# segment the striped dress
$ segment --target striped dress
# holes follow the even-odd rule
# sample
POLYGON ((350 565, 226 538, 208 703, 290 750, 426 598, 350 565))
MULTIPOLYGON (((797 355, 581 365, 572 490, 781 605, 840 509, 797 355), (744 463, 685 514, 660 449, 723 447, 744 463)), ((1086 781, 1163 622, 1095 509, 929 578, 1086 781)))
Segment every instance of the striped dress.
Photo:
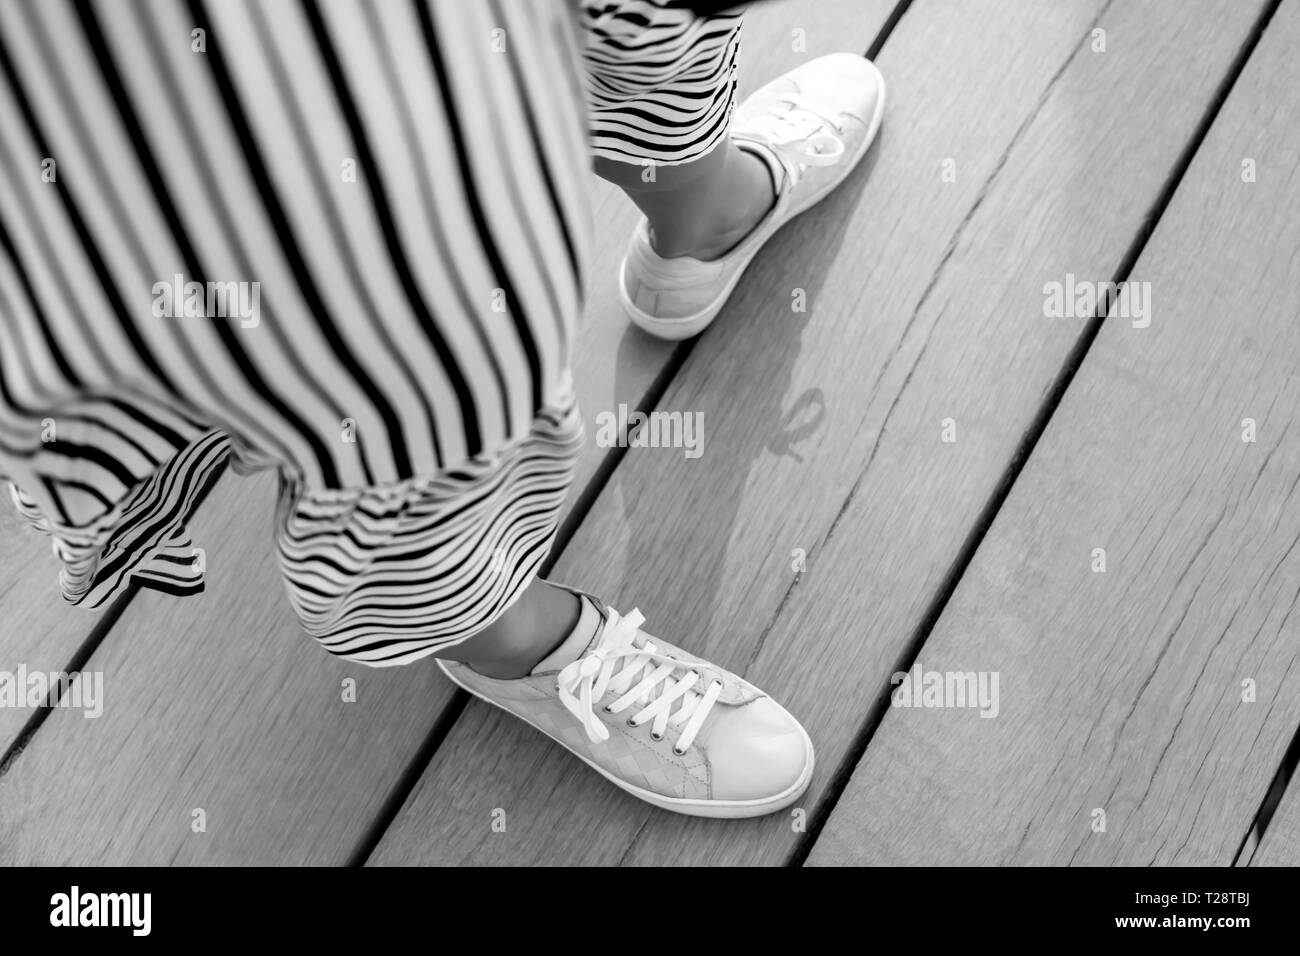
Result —
POLYGON ((132 581, 180 595, 202 590, 203 567, 185 524, 203 493, 228 462, 241 475, 272 467, 281 481, 275 535, 289 598, 305 629, 333 654, 377 666, 406 663, 472 636, 503 613, 533 578, 551 543, 583 436, 568 365, 591 242, 587 174, 591 152, 621 162, 683 163, 701 157, 724 138, 733 98, 739 15, 700 16, 665 1, 485 0, 185 0, 11 0, 0 5, 0 471, 18 508, 52 540, 65 600, 100 607, 132 581))

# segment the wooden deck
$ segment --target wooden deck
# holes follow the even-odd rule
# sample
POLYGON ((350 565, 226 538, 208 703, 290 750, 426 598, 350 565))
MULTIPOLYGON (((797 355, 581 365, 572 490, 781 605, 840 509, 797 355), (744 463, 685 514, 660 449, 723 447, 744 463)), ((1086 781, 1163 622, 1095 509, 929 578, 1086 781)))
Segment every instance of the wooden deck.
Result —
POLYGON ((0 710, 0 864, 1289 864, 1300 856, 1300 592, 1300 0, 787 0, 751 10, 743 43, 743 92, 806 58, 840 48, 871 52, 890 84, 884 130, 865 162, 834 198, 789 226, 760 255, 714 328, 677 348, 630 329, 616 306, 612 277, 635 213, 621 196, 596 181, 600 242, 576 372, 587 418, 619 406, 702 412, 705 451, 599 448, 590 437, 551 576, 645 613, 650 628, 762 685, 804 721, 818 748, 818 774, 798 811, 749 822, 700 821, 653 810, 600 781, 542 736, 449 686, 432 663, 378 671, 333 660, 301 633, 283 598, 268 534, 274 481, 224 476, 191 525, 207 553, 208 591, 188 600, 141 591, 97 616, 58 603, 47 542, 0 516, 0 669, 103 671, 105 712, 0 710), (889 706, 892 674, 910 671, 998 675, 998 710, 889 706), (1148 291, 1148 315, 1044 317, 1045 283, 1124 281, 1148 291), (791 311, 792 290, 804 289, 807 312, 791 311))

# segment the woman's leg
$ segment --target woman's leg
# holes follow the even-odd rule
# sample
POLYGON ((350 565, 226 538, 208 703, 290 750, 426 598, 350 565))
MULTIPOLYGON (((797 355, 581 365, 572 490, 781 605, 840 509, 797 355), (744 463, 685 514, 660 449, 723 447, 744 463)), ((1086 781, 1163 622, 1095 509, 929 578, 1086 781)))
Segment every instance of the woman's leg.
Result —
MULTIPOLYGON (((767 166, 751 153, 740 149, 725 135, 731 110, 741 17, 737 13, 698 18, 687 11, 665 9, 650 25, 617 17, 618 11, 605 3, 597 16, 584 10, 584 59, 592 108, 589 113, 596 174, 620 187, 648 218, 656 250, 665 257, 690 256, 706 260, 721 256, 751 231, 773 204, 774 188, 767 166), (647 65, 668 60, 659 79, 646 80, 647 65)), ((462 662, 484 675, 500 678, 523 677, 571 633, 579 621, 580 601, 571 591, 536 578, 504 613, 473 637, 436 653, 441 658, 462 662)))
POLYGON ((687 163, 657 168, 597 157, 593 168, 599 176, 620 187, 648 218, 654 250, 665 258, 688 256, 707 261, 721 257, 752 231, 770 208, 776 195, 767 166, 751 152, 740 149, 728 138, 705 156, 687 163), (647 178, 646 170, 653 170, 654 176, 647 178))
POLYGON ((751 153, 739 149, 727 135, 733 104, 742 15, 738 12, 699 17, 687 10, 663 7, 650 21, 622 17, 618 8, 605 4, 584 11, 584 59, 590 104, 589 117, 596 174, 620 187, 648 218, 654 250, 663 257, 689 256, 705 260, 721 257, 753 229, 774 203, 774 187, 766 165, 751 153))
MULTIPOLYGON (((746 236, 769 210, 776 196, 768 167, 751 152, 739 149, 726 134, 732 109, 741 18, 738 13, 699 17, 685 10, 664 8, 649 22, 620 16, 616 7, 606 3, 583 12, 584 59, 589 101, 588 119, 597 174, 619 186, 648 218, 656 251, 667 257, 688 256, 706 260, 721 256, 746 236)), ((524 677, 577 627, 581 602, 572 592, 535 577, 505 610, 472 637, 435 651, 437 657, 464 663, 483 675, 500 678, 524 677)))
POLYGON ((499 679, 511 679, 525 676, 575 628, 579 620, 580 600, 575 593, 535 577, 516 602, 486 628, 467 640, 437 653, 438 657, 467 664, 480 674, 499 679))

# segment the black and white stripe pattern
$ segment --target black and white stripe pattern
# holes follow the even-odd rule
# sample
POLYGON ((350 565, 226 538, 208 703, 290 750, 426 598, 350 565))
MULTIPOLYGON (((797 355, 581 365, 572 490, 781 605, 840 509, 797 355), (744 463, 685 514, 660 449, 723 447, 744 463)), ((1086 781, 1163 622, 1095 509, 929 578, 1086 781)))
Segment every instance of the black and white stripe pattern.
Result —
POLYGON ((734 105, 741 12, 702 17, 663 0, 582 0, 585 42, 583 52, 590 110, 588 121, 595 154, 620 162, 672 165, 690 162, 708 153, 725 137, 734 105))
POLYGON ((202 590, 203 563, 183 525, 211 482, 218 476, 230 450, 228 441, 221 431, 211 431, 194 441, 141 482, 119 506, 109 508, 95 523, 77 528, 53 524, 30 497, 13 485, 10 489, 16 506, 37 529, 53 535, 55 553, 62 562, 60 584, 66 600, 96 608, 115 595, 131 576, 148 586, 182 596, 202 590))
MULTIPOLYGON (((19 509, 54 539, 67 601, 100 606, 131 580, 183 595, 203 587, 185 524, 202 492, 228 459, 239 473, 274 467, 281 473, 280 551, 292 601, 306 628, 335 653, 376 665, 402 663, 474 634, 517 598, 547 551, 582 436, 568 369, 591 233, 587 203, 588 125, 570 0, 283 0, 16 0, 0 4, 0 461, 19 509), (260 317, 158 317, 154 284, 259 283, 260 317)), ((642 0, 618 0, 585 12, 599 39, 586 60, 620 99, 596 102, 590 128, 598 144, 617 141, 630 161, 690 156, 718 139, 730 109, 737 17, 701 19, 642 0), (606 18, 637 26, 646 44, 612 45, 606 18)))
POLYGON ((581 418, 574 402, 540 414, 528 439, 501 456, 477 459, 430 479, 354 491, 298 493, 290 486, 284 487, 279 551, 290 599, 304 626, 331 653, 374 666, 402 665, 483 629, 511 604, 534 575, 549 550, 582 440, 581 418))

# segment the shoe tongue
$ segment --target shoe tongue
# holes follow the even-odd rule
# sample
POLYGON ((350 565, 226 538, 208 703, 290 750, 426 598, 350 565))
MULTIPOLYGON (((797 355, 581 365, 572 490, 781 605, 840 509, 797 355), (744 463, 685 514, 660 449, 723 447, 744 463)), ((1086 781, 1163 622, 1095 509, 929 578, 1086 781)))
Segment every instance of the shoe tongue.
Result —
POLYGON ((580 657, 590 646, 599 634, 602 615, 590 599, 580 594, 581 611, 578 621, 570 635, 553 651, 539 662, 531 671, 533 675, 560 670, 580 657))

